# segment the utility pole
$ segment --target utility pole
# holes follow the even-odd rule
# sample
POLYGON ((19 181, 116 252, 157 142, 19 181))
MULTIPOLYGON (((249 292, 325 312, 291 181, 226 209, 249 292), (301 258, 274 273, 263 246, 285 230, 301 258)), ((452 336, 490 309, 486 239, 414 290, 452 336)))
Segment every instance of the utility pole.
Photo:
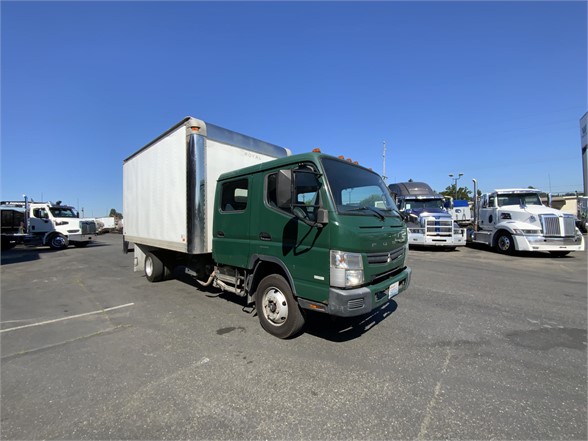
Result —
POLYGON ((386 141, 383 141, 383 170, 382 177, 385 182, 386 182, 387 178, 386 173, 386 141))

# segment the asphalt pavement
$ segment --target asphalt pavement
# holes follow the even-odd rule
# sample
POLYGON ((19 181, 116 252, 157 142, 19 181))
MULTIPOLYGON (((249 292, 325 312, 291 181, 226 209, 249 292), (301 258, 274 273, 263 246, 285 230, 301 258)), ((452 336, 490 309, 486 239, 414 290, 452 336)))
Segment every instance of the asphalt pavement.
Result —
POLYGON ((452 252, 433 250, 411 250, 408 263, 414 269, 411 287, 373 315, 354 320, 334 320, 322 315, 309 316, 306 332, 291 340, 280 340, 264 332, 256 318, 236 296, 200 291, 186 278, 150 284, 141 273, 133 273, 133 254, 122 254, 122 236, 108 233, 91 246, 54 252, 47 249, 19 247, 1 254, 1 439, 208 439, 212 440, 289 439, 371 439, 517 439, 587 439, 587 252, 556 259, 546 254, 500 255, 482 247, 465 247, 452 252))

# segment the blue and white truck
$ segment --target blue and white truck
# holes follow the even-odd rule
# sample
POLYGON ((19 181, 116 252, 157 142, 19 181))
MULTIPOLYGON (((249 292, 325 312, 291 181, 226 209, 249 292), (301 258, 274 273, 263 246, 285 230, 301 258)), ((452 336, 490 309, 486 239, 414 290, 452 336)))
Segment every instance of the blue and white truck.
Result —
POLYGON ((441 247, 451 250, 466 244, 466 229, 457 225, 452 216, 445 208, 444 197, 436 192, 427 184, 423 182, 401 182, 388 185, 388 187, 394 198, 408 228, 410 246, 430 246, 441 247))

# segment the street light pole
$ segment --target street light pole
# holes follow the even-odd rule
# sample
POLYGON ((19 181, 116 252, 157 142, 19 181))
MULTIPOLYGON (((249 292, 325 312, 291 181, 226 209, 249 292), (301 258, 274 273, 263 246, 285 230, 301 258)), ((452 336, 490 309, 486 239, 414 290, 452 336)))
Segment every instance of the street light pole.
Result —
POLYGON ((450 173, 449 176, 454 182, 455 188, 455 196, 454 200, 458 199, 457 198, 458 189, 457 186, 457 182, 463 175, 463 173, 458 173, 457 177, 452 173, 450 173))

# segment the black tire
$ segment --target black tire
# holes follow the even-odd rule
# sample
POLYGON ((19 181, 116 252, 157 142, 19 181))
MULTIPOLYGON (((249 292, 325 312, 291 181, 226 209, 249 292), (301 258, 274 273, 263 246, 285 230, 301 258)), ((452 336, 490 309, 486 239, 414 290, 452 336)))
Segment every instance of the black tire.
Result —
POLYGON ((68 247, 68 242, 67 238, 63 235, 59 233, 56 233, 51 236, 50 237, 48 243, 49 247, 53 250, 60 250, 64 249, 68 247))
POLYGON ((496 248, 499 252, 503 254, 510 255, 514 254, 515 250, 515 245, 514 240, 511 234, 507 232, 503 231, 499 235, 496 241, 496 248))
POLYGON ((566 256, 571 252, 569 251, 550 251, 550 254, 554 257, 562 257, 566 256))
POLYGON ((304 315, 300 309, 298 304, 294 298, 290 285, 281 275, 273 274, 265 277, 260 283, 256 292, 256 305, 257 313, 262 328, 272 335, 282 339, 286 339, 295 335, 303 328, 305 321, 304 315))
POLYGON ((162 261, 152 253, 147 252, 145 258, 145 264, 144 269, 145 275, 148 281, 153 283, 158 282, 163 280, 166 274, 165 267, 162 261))
POLYGON ((74 242, 73 245, 77 248, 83 248, 85 247, 90 243, 86 241, 84 242, 74 242))

